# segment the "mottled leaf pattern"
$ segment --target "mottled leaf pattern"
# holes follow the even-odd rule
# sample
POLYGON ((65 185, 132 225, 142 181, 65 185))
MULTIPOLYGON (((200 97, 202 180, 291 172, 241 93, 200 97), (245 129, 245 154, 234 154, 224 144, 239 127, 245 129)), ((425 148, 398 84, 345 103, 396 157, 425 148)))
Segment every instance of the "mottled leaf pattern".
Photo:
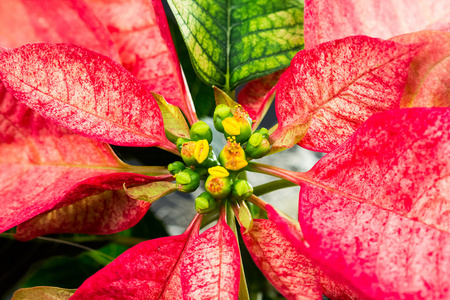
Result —
MULTIPOLYGON (((289 299, 322 299, 322 290, 317 270, 305 256, 299 254, 288 240, 283 237, 277 229, 275 224, 269 220, 263 220, 255 219, 253 225, 253 229, 248 232, 242 234, 243 239, 254 261, 264 274, 283 296, 289 299)), ((244 232, 243 227, 240 232, 244 232)))
POLYGON ((161 238, 143 242, 130 249, 125 252, 104 268, 86 280, 78 289, 71 300, 84 299, 162 299, 160 300, 182 299, 180 280, 180 267, 182 258, 191 241, 197 236, 201 218, 197 216, 189 228, 181 235, 161 238))
POLYGON ((184 113, 192 125, 197 119, 189 93, 185 87, 179 61, 173 43, 165 14, 160 0, 147 1, 143 0, 85 0, 109 30, 120 54, 121 61, 125 68, 145 84, 148 89, 164 96, 170 104, 177 105, 184 113))
POLYGON ((120 59, 110 35, 108 31, 100 22, 92 11, 87 6, 84 1, 80 0, 63 1, 57 0, 34 1, 32 0, 2 0, 0 3, 0 44, 12 48, 18 47, 26 44, 37 43, 69 43, 77 45, 105 55, 117 61, 121 60, 120 59))
MULTIPOLYGON (((302 125, 309 123, 305 137, 300 141, 292 139, 291 146, 298 142, 301 146, 311 150, 327 152, 333 149, 346 140, 368 117, 377 112, 398 108, 401 96, 406 83, 409 65, 415 50, 414 47, 362 36, 357 36, 322 44, 313 49, 299 52, 293 59, 290 67, 283 75, 277 87, 276 109, 279 126, 270 138, 273 142, 283 137, 288 132, 302 125)), ((300 132, 295 135, 301 137, 300 132)))
POLYGON ((397 35, 421 30, 433 27, 437 28, 441 25, 448 23, 448 17, 450 13, 450 2, 445 0, 427 1, 429 0, 367 0, 363 1, 353 0, 334 1, 332 0, 305 0, 305 48, 310 49, 321 43, 354 35, 367 35, 372 37, 385 38, 389 38, 397 35))
POLYGON ((141 83, 118 64, 107 58, 83 48, 66 44, 33 44, 0 53, 0 72, 1 78, 6 87, 19 99, 38 112, 55 122, 89 137, 113 144, 131 146, 159 146, 177 153, 176 147, 167 140, 164 133, 162 116, 157 104, 150 93, 141 83))
POLYGON ((450 153, 450 108, 415 108, 392 111, 376 115, 363 124, 357 132, 345 143, 321 160, 307 173, 308 179, 301 184, 299 218, 305 238, 310 245, 309 253, 315 262, 320 264, 336 281, 349 281, 369 298, 407 298, 446 299, 450 297, 449 283, 450 245, 450 222, 448 216, 450 212, 450 183, 449 179, 450 167, 448 160, 450 153))
POLYGON ((227 0, 214 1, 210 0, 203 1, 191 0, 168 0, 169 4, 176 18, 190 54, 192 62, 198 75, 208 84, 217 86, 227 91, 234 90, 238 85, 269 74, 288 66, 294 54, 303 48, 303 2, 294 0, 285 0, 275 1, 265 0, 257 2, 239 0, 235 1, 227 0))
MULTIPOLYGON (((132 167, 119 161, 108 145, 100 142, 83 137, 69 130, 51 123, 15 99, 0 84, 0 162, 1 166, 0 179, 0 209, 2 213, 0 217, 0 232, 4 231, 29 219, 41 213, 73 203, 91 195, 100 193, 106 190, 114 190, 121 189, 124 182, 130 185, 143 184, 156 180, 152 177, 124 172, 153 172, 163 174, 167 172, 162 168, 148 168, 132 167)), ((170 178, 170 174, 162 178, 170 178)))
POLYGON ((218 224, 199 235, 189 248, 185 255, 181 268, 181 281, 183 292, 183 299, 237 299, 238 295, 240 274, 240 256, 236 236, 221 217, 218 224))
POLYGON ((412 33, 399 36, 392 38, 393 41, 405 44, 411 44, 415 43, 421 45, 419 52, 414 57, 410 65, 407 83, 401 101, 401 107, 450 107, 450 32, 428 31, 422 31, 420 32, 412 33))
POLYGON ((96 234, 110 234, 122 231, 132 227, 143 217, 148 210, 151 204, 147 202, 132 199, 126 195, 123 190, 109 191, 111 190, 85 198, 72 204, 37 216, 19 225, 16 231, 15 238, 22 241, 32 239, 38 236, 56 233, 73 233, 96 234))

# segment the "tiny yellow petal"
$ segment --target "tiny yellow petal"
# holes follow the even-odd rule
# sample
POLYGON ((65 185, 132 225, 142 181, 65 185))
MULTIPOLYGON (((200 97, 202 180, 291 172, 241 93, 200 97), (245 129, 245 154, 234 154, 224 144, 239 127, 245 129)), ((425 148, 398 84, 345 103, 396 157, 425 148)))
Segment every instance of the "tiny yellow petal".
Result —
POLYGON ((240 134, 240 126, 237 120, 236 120, 232 117, 228 117, 222 121, 222 125, 225 131, 228 135, 235 136, 240 134))
POLYGON ((248 163, 245 159, 238 157, 233 158, 233 159, 226 163, 225 167, 230 170, 236 171, 241 169, 247 166, 248 164, 248 163))
POLYGON ((229 176, 229 172, 223 167, 219 166, 215 166, 208 169, 209 174, 215 177, 219 177, 222 178, 227 177, 229 176))
POLYGON ((194 152, 194 156, 198 163, 203 163, 201 162, 205 161, 208 156, 209 152, 209 145, 207 140, 205 138, 204 140, 200 140, 196 142, 194 152))

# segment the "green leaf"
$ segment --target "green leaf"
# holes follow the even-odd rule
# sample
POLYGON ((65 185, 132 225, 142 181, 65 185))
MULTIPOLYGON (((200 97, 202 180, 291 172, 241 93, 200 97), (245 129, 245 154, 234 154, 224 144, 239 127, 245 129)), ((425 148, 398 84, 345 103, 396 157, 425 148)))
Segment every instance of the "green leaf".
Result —
POLYGON ((169 194, 177 190, 176 185, 173 183, 165 181, 156 181, 158 182, 153 182, 149 184, 139 186, 130 188, 126 188, 124 183, 124 189, 127 195, 133 199, 136 199, 152 203, 160 198, 169 194))
POLYGON ((167 137, 172 141, 176 142, 179 137, 188 138, 190 137, 189 128, 183 115, 180 109, 176 106, 167 103, 164 97, 158 94, 152 92, 153 97, 156 101, 161 111, 163 119, 165 132, 167 137))
POLYGON ((76 289, 64 289, 56 287, 35 287, 29 288, 21 289, 15 292, 11 300, 28 300, 35 299, 50 300, 54 300, 59 299, 64 300, 68 299, 75 293, 76 289))
POLYGON ((209 84, 217 86, 228 92, 235 89, 238 85, 269 74, 288 66, 294 55, 303 48, 304 43, 303 32, 303 2, 296 0, 281 0, 277 1, 267 0, 247 1, 239 0, 179 0, 168 0, 170 7, 176 18, 190 54, 193 65, 200 78, 209 84))

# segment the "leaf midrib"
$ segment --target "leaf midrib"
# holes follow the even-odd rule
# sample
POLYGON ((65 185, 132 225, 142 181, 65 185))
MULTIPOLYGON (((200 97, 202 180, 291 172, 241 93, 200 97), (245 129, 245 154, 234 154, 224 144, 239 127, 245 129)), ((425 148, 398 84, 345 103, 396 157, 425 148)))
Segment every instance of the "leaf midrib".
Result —
POLYGON ((163 144, 164 144, 164 140, 159 139, 146 134, 142 132, 139 132, 133 129, 119 123, 114 122, 109 119, 106 119, 105 117, 94 114, 76 106, 75 105, 68 102, 64 102, 63 100, 53 97, 53 96, 46 93, 26 82, 22 79, 18 77, 11 73, 7 74, 9 75, 21 82, 23 84, 44 95, 64 104, 65 104, 79 111, 81 111, 87 114, 95 117, 103 121, 105 121, 105 123, 109 123, 119 128, 134 134, 151 140, 154 142, 159 142, 163 144))

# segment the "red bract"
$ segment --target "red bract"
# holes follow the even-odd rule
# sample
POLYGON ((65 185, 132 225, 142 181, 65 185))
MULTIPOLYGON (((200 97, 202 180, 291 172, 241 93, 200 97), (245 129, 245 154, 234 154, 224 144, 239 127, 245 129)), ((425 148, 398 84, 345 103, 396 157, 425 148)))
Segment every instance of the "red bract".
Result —
POLYGON ((450 32, 428 31, 422 31, 420 32, 412 33, 394 37, 390 40, 405 44, 411 44, 415 43, 421 45, 419 52, 414 56, 409 69, 407 84, 401 100, 401 107, 450 107, 450 101, 450 72, 448 71, 450 68, 450 32))
POLYGON ((88 0, 86 1, 110 32, 119 52, 123 66, 146 85, 149 90, 165 96, 168 102, 179 107, 186 115, 191 124, 196 122, 197 118, 189 94, 186 89, 177 55, 172 40, 164 11, 160 0, 146 1, 141 0, 123 1, 88 0))
POLYGON ((115 60, 119 61, 119 57, 116 49, 107 30, 94 14, 87 6, 85 2, 81 0, 62 1, 56 0, 37 1, 23 0, 5 0, 0 2, 0 43, 8 47, 13 48, 32 43, 69 43, 78 45, 110 57, 115 60))
POLYGON ((253 128, 257 128, 258 125, 266 113, 270 106, 273 100, 273 96, 274 90, 271 89, 278 83, 280 77, 285 70, 281 70, 274 73, 258 79, 252 81, 246 84, 239 93, 237 97, 238 99, 238 103, 243 106, 248 113, 250 117, 254 120, 253 128))
POLYGON ((414 47, 362 36, 357 36, 322 44, 313 49, 299 52, 293 59, 289 68, 283 75, 277 87, 276 109, 279 126, 277 130, 270 138, 274 141, 285 138, 295 129, 296 133, 285 146, 289 147, 298 142, 303 147, 313 150, 327 152, 333 149, 346 140, 356 129, 362 123, 373 114, 381 111, 399 108, 399 102, 405 86, 408 73, 408 67, 414 54, 414 47))
POLYGON ((165 136, 161 113, 156 102, 148 90, 135 78, 126 71, 117 63, 105 57, 83 48, 65 44, 52 45, 48 44, 36 44, 24 46, 10 51, 0 52, 0 78, 16 97, 44 116, 57 123, 66 126, 75 131, 92 138, 119 145, 138 146, 158 146, 177 153, 173 144, 169 142, 165 136))
POLYGON ((241 227, 242 237, 253 259, 262 272, 281 293, 288 299, 322 299, 322 290, 317 270, 306 257, 297 252, 290 242, 285 239, 278 231, 274 223, 268 220, 253 220, 253 228, 248 233, 244 233, 245 228, 241 227))
POLYGON ((307 251, 314 261, 322 266, 324 271, 337 281, 349 281, 368 298, 403 298, 446 299, 450 297, 448 286, 450 280, 449 263, 450 240, 449 205, 449 171, 448 158, 450 154, 450 108, 435 109, 413 109, 392 111, 374 116, 369 120, 343 145, 319 161, 303 180, 300 197, 299 218, 305 238, 311 247, 307 251))
MULTIPOLYGON (((10 200, 0 202, 0 210, 2 211, 0 231, 4 231, 37 215, 51 210, 72 204, 89 196, 101 193, 107 190, 121 190, 124 181, 131 185, 142 184, 163 179, 171 179, 170 175, 152 177, 129 173, 136 170, 118 160, 107 144, 83 137, 55 124, 49 122, 15 99, 0 85, 0 109, 1 131, 0 163, 2 167, 0 189, 1 198, 10 200)), ((128 215, 128 219, 105 222, 116 216, 110 214, 98 215, 98 221, 103 218, 103 223, 90 219, 79 220, 74 213, 70 218, 49 221, 53 229, 36 228, 31 232, 18 234, 23 239, 28 239, 41 234, 55 232, 57 223, 61 225, 57 232, 72 230, 76 222, 76 232, 112 233, 123 230, 135 224, 148 209, 150 205, 120 195, 120 202, 108 201, 112 213, 116 209, 127 207, 123 213, 128 215)), ((96 207, 96 201, 103 200, 100 195, 90 200, 90 206, 96 207)), ((165 173, 162 169, 152 169, 156 172, 165 173)), ((78 205, 78 210, 84 207, 78 205)), ((89 217, 83 214, 78 216, 89 217)))
POLYGON ((237 299, 238 295, 240 274, 240 257, 236 237, 231 229, 226 223, 222 215, 217 225, 198 236, 186 252, 181 269, 181 281, 184 299, 237 299))
POLYGON ((190 227, 181 235, 162 238, 154 240, 143 242, 125 252, 110 264, 92 276, 84 282, 71 298, 75 300, 78 299, 182 299, 180 280, 180 266, 185 253, 193 239, 197 238, 201 217, 197 217, 192 223, 190 227))
POLYGON ((305 0, 305 47, 308 49, 312 48, 321 43, 354 35, 366 35, 381 38, 388 38, 397 35, 429 28, 437 28, 441 25, 448 23, 448 16, 450 12, 450 1, 442 0, 431 1, 423 0, 410 1, 408 0, 368 0, 364 1, 348 0, 341 1, 325 0, 305 0))

